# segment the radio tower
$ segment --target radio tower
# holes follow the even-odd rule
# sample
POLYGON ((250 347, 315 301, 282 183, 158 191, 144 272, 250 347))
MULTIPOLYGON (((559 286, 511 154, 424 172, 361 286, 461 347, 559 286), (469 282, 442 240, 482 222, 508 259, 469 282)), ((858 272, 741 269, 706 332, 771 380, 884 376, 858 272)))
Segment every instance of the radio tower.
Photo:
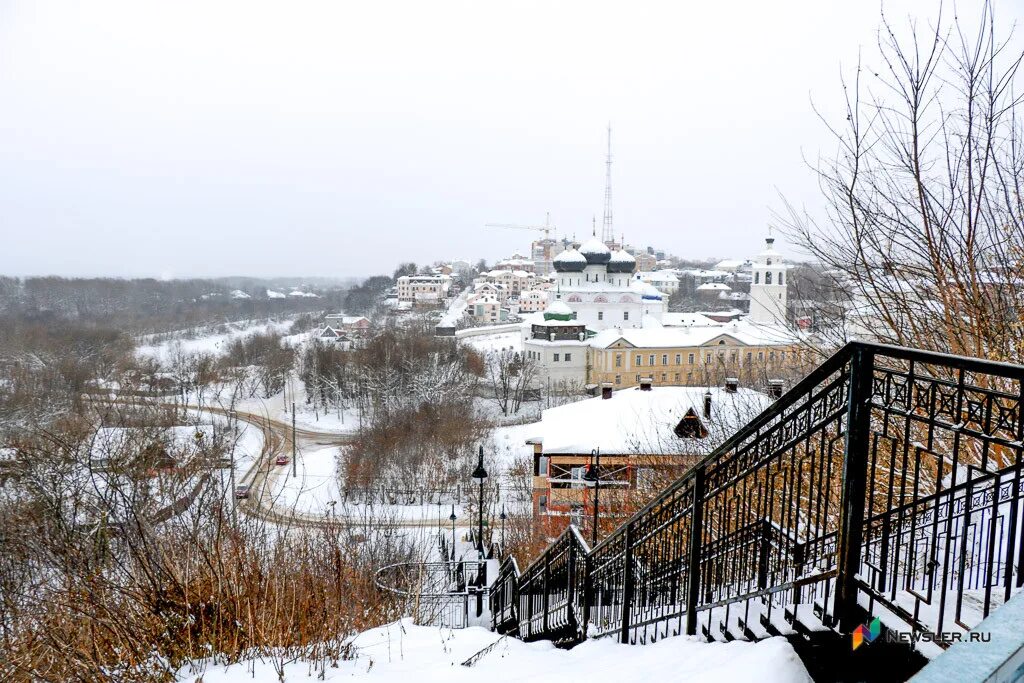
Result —
POLYGON ((610 244, 614 241, 613 228, 612 200, 611 177, 611 167, 612 163, 611 148, 611 127, 609 122, 607 130, 606 182, 604 197, 604 213, 603 218, 602 241, 606 244, 610 244))

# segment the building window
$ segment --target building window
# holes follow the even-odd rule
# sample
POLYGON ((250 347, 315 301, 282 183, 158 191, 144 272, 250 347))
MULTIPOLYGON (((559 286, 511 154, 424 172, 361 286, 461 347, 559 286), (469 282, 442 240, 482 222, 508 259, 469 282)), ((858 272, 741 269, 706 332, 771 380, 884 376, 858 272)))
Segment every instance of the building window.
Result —
POLYGON ((680 373, 676 372, 674 378, 675 382, 677 382, 677 384, 680 380, 680 373))
POLYGON ((559 360, 559 355, 561 354, 556 353, 554 354, 553 355, 553 360, 554 362, 558 362, 559 360))
POLYGON ((707 353, 706 355, 706 359, 705 360, 706 364, 710 364, 712 360, 712 355, 711 353, 707 353))
POLYGON ((642 366, 642 355, 637 354, 636 359, 636 365, 638 366, 642 366))
POLYGON ((615 378, 615 384, 619 385, 620 383, 621 385, 621 375, 616 375, 615 378))
POLYGON ((544 456, 540 456, 538 463, 538 476, 548 476, 549 457, 544 456))
POLYGON ((752 352, 747 352, 746 357, 746 362, 749 363, 752 361, 752 352))
POLYGON ((615 359, 615 367, 621 367, 622 363, 622 354, 616 354, 615 359))
POLYGON ((772 283, 772 273, 768 270, 765 274, 765 284, 767 285, 771 285, 772 283))
POLYGON ((668 354, 663 354, 662 357, 662 365, 667 365, 668 363, 668 354))
POLYGON ((637 374, 636 377, 636 382, 639 383, 640 381, 640 374, 637 374))
POLYGON ((566 353, 564 358, 565 362, 570 362, 571 360, 571 353, 566 353))
POLYGON ((738 355, 736 351, 732 351, 730 354, 730 362, 732 363, 736 363, 738 359, 738 355))
POLYGON ((667 373, 662 373, 661 376, 661 380, 663 383, 667 381, 667 373))
POLYGON ((754 275, 755 275, 754 280, 754 284, 759 284, 760 280, 760 272, 756 271, 754 275))
POLYGON ((538 505, 540 514, 547 514, 547 495, 540 495, 538 505))
POLYGON ((764 359, 764 355, 763 351, 759 351, 758 354, 758 361, 762 361, 764 359))
POLYGON ((690 365, 694 364, 695 358, 695 354, 691 353, 689 354, 688 355, 688 362, 690 365))
POLYGON ((780 272, 778 276, 778 283, 780 286, 784 284, 784 274, 780 272))
POLYGON ((624 321, 628 321, 629 319, 629 313, 628 311, 624 311, 623 314, 623 319, 624 321))
POLYGON ((603 319, 603 311, 598 311, 597 315, 597 319, 600 321, 604 320, 603 319))
POLYGON ((774 361, 775 359, 775 353, 776 352, 773 351, 769 352, 769 359, 770 361, 774 361))
POLYGON ((649 358, 649 365, 654 366, 655 364, 655 355, 650 353, 649 358))
POLYGON ((675 363, 676 365, 680 365, 681 363, 681 354, 676 354, 675 357, 675 363))
POLYGON ((784 351, 780 352, 780 359, 781 361, 785 361, 786 359, 786 353, 787 352, 784 351))

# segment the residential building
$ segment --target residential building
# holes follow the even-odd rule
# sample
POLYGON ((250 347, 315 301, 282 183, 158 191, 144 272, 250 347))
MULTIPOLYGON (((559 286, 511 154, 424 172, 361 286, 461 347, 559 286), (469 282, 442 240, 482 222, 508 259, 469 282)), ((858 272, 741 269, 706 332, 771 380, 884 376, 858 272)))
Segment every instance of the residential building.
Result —
POLYGON ((523 314, 544 311, 548 304, 548 292, 540 289, 529 289, 520 293, 518 300, 518 313, 523 314))
POLYGON ((636 278, 646 283, 651 285, 663 293, 671 295, 678 290, 680 285, 678 276, 674 271, 668 270, 655 270, 657 271, 639 272, 635 273, 636 278))
POLYGON ((601 482, 599 514, 618 516, 628 515, 631 491, 650 487, 659 476, 677 477, 772 403, 768 395, 741 387, 733 382, 723 387, 652 387, 649 382, 640 387, 618 391, 604 385, 601 396, 546 410, 527 443, 533 446, 533 509, 535 524, 548 535, 555 535, 570 522, 579 523, 593 513, 593 490, 584 478, 588 468, 597 466, 593 453, 600 449, 600 470, 595 472, 601 482))
POLYGON ((398 301, 410 303, 416 306, 434 306, 442 304, 449 295, 451 284, 451 276, 442 274, 438 275, 407 275, 397 278, 397 291, 398 301))

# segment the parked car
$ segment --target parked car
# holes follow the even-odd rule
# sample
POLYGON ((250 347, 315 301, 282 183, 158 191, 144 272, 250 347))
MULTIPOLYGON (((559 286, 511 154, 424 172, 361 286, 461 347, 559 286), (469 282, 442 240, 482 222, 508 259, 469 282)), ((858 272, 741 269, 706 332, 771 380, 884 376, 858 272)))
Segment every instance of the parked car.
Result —
POLYGON ((235 497, 238 499, 245 499, 249 498, 249 485, 244 484, 240 484, 235 487, 235 497))
POLYGON ((279 455, 276 459, 276 465, 286 465, 289 463, 289 459, 287 455, 279 455))

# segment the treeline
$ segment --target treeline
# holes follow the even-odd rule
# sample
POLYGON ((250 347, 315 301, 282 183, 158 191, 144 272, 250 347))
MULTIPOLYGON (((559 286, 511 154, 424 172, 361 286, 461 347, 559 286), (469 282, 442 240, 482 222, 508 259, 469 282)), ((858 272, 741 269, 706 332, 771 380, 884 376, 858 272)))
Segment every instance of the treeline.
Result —
POLYGON ((13 320, 36 322, 74 321, 114 327, 137 334, 163 332, 197 325, 234 320, 261 318, 311 311, 338 310, 344 305, 348 289, 337 284, 311 290, 317 297, 286 296, 282 298, 269 298, 266 291, 275 286, 272 281, 249 280, 233 281, 192 279, 178 280, 95 278, 32 277, 21 279, 0 276, 0 325, 13 320), (237 291, 246 296, 238 298, 231 294, 237 291))

